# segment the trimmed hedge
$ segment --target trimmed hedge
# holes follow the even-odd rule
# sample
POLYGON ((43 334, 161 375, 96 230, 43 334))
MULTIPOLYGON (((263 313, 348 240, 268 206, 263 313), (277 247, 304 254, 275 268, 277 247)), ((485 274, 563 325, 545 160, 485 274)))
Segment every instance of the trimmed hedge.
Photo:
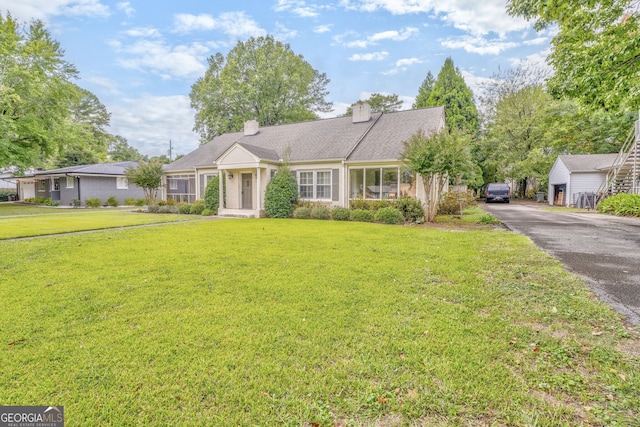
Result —
POLYGON ((331 215, 334 220, 339 221, 349 221, 351 218, 351 212, 348 208, 340 207, 336 207, 331 211, 331 215))
POLYGON ((324 207, 317 207, 312 209, 311 212, 311 219, 327 220, 331 219, 331 214, 330 210, 326 207, 322 206, 324 207))
POLYGON ((311 217, 311 209, 310 209, 304 206, 296 208, 293 212, 293 218, 300 219, 310 219, 311 217))
POLYGON ((404 224, 404 217, 402 213, 397 209, 393 207, 385 207, 377 210, 373 217, 376 222, 387 224, 404 224))
POLYGON ((373 222, 374 218, 374 213, 371 211, 363 209, 355 209, 351 211, 350 218, 352 221, 369 222, 373 222))

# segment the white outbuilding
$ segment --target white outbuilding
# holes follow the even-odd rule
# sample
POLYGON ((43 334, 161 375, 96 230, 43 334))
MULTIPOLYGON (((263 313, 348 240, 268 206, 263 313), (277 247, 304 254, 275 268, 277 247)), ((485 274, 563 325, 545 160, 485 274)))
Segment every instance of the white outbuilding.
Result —
POLYGON ((609 171, 618 157, 618 153, 608 154, 562 155, 557 158, 549 174, 548 193, 549 204, 566 206, 583 204, 583 207, 595 207, 592 202, 594 196, 604 182, 609 171))

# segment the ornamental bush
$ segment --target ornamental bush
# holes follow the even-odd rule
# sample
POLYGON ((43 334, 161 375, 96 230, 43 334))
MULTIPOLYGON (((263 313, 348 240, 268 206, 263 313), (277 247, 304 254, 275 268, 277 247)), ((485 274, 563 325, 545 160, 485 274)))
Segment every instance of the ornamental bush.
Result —
POLYGON ((462 205, 463 210, 475 203, 475 198, 471 192, 449 192, 444 194, 438 206, 438 210, 437 211, 438 215, 461 215, 460 206, 462 205))
POLYGON ((623 193, 611 196, 600 202, 597 207, 599 212, 613 214, 619 216, 627 216, 640 217, 640 195, 636 194, 630 194, 623 193))
POLYGON ((220 177, 216 175, 207 185, 205 191, 204 200, 204 204, 205 208, 210 210, 213 215, 217 215, 219 207, 219 195, 220 177))
POLYGON ((106 204, 107 206, 116 207, 119 205, 119 201, 116 196, 111 196, 107 199, 106 204))
POLYGON ((374 218, 374 213, 371 211, 363 209, 355 209, 351 211, 350 219, 353 221, 368 222, 373 222, 374 218))
POLYGON ((102 205, 102 203, 100 199, 98 198, 89 198, 85 200, 85 205, 89 207, 98 207, 102 205))
POLYGON ((197 215, 201 215, 205 208, 205 207, 204 203, 200 202, 199 202, 192 204, 190 208, 190 214, 197 215))
POLYGON ((311 217, 311 209, 310 209, 304 206, 296 208, 293 212, 293 218, 300 219, 310 219, 311 217))
POLYGON ((421 201, 415 198, 411 197, 400 197, 395 201, 394 206, 397 209, 402 213, 406 222, 411 223, 420 223, 424 222, 424 207, 421 201))
POLYGON ((336 207, 331 211, 331 215, 334 220, 339 221, 348 221, 350 220, 351 212, 348 208, 340 207, 336 207))
POLYGON ((190 214, 191 212, 191 207, 192 205, 188 203, 180 205, 179 210, 179 214, 190 214))
POLYGON ((287 218, 291 217, 298 195, 298 191, 296 178, 289 168, 285 166, 280 169, 267 185, 265 195, 265 213, 267 217, 274 218, 287 218))
POLYGON ((311 212, 311 219, 327 220, 331 218, 331 214, 330 210, 326 207, 324 206, 320 206, 322 207, 317 207, 312 209, 311 212))
POLYGON ((374 216, 374 220, 377 222, 387 224, 404 224, 404 217, 402 213, 397 209, 393 207, 385 207, 377 210, 374 216))

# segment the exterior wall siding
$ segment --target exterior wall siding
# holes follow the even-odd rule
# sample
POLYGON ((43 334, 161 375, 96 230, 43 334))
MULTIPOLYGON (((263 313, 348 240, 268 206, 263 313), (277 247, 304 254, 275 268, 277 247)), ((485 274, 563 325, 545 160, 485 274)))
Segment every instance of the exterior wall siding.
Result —
POLYGON ((548 201, 551 206, 554 202, 554 194, 555 186, 558 185, 566 184, 565 199, 565 204, 569 202, 570 198, 569 196, 571 189, 571 176, 570 172, 563 162, 558 158, 555 162, 549 174, 548 191, 548 201))
POLYGON ((595 193, 599 188, 606 178, 606 174, 604 173, 593 172, 585 173, 574 173, 571 176, 571 184, 567 191, 569 197, 565 200, 569 204, 575 204, 577 200, 579 193, 595 193))
MULTIPOLYGON (((124 204, 125 198, 144 198, 144 193, 143 189, 129 182, 128 189, 117 189, 117 177, 102 177, 80 176, 79 181, 81 200, 83 203, 88 198, 98 198, 104 203, 110 196, 116 196, 120 204, 124 204)), ((72 199, 77 197, 77 188, 75 195, 67 200, 61 200, 61 204, 70 204, 72 199)))

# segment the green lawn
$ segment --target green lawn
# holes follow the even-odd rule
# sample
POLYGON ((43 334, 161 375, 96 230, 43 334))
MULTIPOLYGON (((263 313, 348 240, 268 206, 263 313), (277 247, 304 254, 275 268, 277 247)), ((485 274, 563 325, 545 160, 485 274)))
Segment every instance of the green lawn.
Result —
POLYGON ((132 207, 125 211, 121 208, 111 209, 63 209, 38 206, 3 204, 0 208, 0 240, 4 239, 65 233, 69 232, 94 230, 139 225, 179 221, 202 219, 198 216, 169 214, 151 214, 132 212, 132 207))
POLYGON ((640 419, 640 362, 627 348, 638 348, 634 330, 627 329, 609 308, 595 300, 582 281, 563 270, 560 264, 535 248, 526 238, 502 230, 445 230, 330 221, 260 219, 231 221, 201 221, 0 243, 0 350, 0 401, 4 405, 64 405, 67 425, 259 425, 357 425, 632 425, 640 419))

